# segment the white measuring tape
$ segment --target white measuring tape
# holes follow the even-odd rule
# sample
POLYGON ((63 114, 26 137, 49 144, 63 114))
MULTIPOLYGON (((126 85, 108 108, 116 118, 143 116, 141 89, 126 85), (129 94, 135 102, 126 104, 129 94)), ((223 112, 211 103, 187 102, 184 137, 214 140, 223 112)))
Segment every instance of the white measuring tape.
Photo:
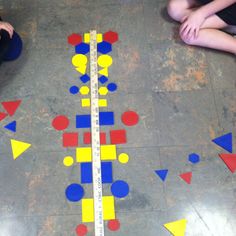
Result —
POLYGON ((101 169, 100 146, 100 140, 99 117, 99 111, 98 98, 99 100, 98 91, 98 76, 97 53, 97 32, 93 29, 90 33, 90 80, 91 102, 91 116, 92 150, 92 161, 93 183, 94 210, 95 234, 95 236, 104 236, 103 208, 102 205, 102 184, 101 169))

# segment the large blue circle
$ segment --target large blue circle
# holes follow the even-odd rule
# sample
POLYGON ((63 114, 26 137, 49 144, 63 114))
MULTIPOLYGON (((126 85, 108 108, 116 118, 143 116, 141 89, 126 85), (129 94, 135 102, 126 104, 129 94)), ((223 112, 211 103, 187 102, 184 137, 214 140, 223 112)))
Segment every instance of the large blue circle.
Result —
POLYGON ((84 190, 82 186, 78 184, 74 183, 70 185, 69 185, 66 190, 65 193, 68 200, 72 202, 77 202, 81 200, 83 198, 84 194, 84 190))
POLYGON ((110 83, 110 85, 109 83, 107 87, 110 92, 113 92, 117 90, 117 85, 114 83, 110 83))
POLYGON ((111 191, 114 196, 118 198, 122 198, 126 197, 129 193, 129 186, 126 182, 121 180, 118 180, 114 182, 111 187, 111 191))

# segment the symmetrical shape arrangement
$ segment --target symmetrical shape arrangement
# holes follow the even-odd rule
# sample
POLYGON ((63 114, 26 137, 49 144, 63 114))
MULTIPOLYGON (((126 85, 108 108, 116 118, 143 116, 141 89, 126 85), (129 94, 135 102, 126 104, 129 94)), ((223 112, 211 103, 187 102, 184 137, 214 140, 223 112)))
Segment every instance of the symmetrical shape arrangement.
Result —
MULTIPOLYGON (((76 114, 75 119, 75 129, 80 129, 80 136, 77 131, 71 132, 66 131, 70 124, 70 120, 64 115, 59 115, 52 120, 52 125, 56 131, 63 131, 62 136, 62 143, 63 147, 75 148, 75 157, 69 156, 64 157, 63 162, 64 166, 68 168, 74 165, 78 165, 80 174, 80 183, 73 183, 68 186, 65 191, 65 196, 70 203, 81 201, 82 211, 82 222, 85 223, 95 222, 96 210, 94 209, 96 202, 94 198, 84 198, 85 192, 83 185, 96 183, 93 178, 93 146, 91 146, 93 131, 91 127, 92 118, 92 114, 86 113, 84 114, 76 114), (83 144, 78 139, 82 136, 83 144), (91 131, 85 130, 83 133, 83 129, 91 129, 91 131)), ((129 184, 122 180, 116 180, 113 174, 113 166, 115 161, 119 160, 119 163, 126 164, 129 160, 129 155, 125 153, 117 154, 117 145, 123 144, 127 143, 127 135, 125 129, 112 129, 108 134, 104 131, 100 131, 100 151, 101 175, 102 185, 109 184, 112 196, 102 196, 103 220, 108 221, 107 227, 112 231, 117 231, 120 227, 120 221, 116 219, 115 208, 115 199, 125 198, 129 193, 129 184)), ((94 41, 90 34, 86 33, 83 38, 77 34, 73 34, 68 37, 68 43, 75 46, 75 54, 71 60, 73 66, 76 71, 80 73, 80 80, 81 84, 72 85, 69 90, 72 95, 77 94, 81 94, 81 107, 87 109, 93 105, 92 95, 93 90, 91 85, 91 90, 86 84, 90 81, 91 84, 94 78, 90 70, 92 57, 93 53, 88 54, 90 50, 94 49, 94 41), (91 97, 87 98, 90 93, 91 97)), ((103 35, 97 34, 97 56, 98 87, 97 91, 98 101, 98 107, 108 107, 108 100, 106 96, 110 93, 114 93, 117 89, 117 83, 109 82, 109 69, 113 62, 113 58, 109 54, 112 50, 114 43, 118 41, 118 33, 110 31, 103 35)), ((115 125, 115 113, 106 109, 108 111, 98 111, 99 123, 99 129, 115 125)), ((139 119, 138 114, 133 111, 126 111, 122 116, 122 120, 126 126, 132 126, 137 124, 139 119)), ((80 236, 88 234, 88 230, 87 226, 83 224, 79 224, 75 229, 76 234, 80 236)))

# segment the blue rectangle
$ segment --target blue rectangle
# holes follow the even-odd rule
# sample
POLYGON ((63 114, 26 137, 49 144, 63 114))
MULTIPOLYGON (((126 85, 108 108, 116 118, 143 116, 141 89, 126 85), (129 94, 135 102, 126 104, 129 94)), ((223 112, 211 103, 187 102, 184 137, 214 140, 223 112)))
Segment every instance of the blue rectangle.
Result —
POLYGON ((76 115, 76 128, 90 128, 91 126, 91 116, 89 115, 76 115))
POLYGON ((93 182, 92 177, 92 163, 90 162, 86 163, 88 162, 84 163, 81 163, 81 183, 84 184, 89 184, 93 182))
POLYGON ((102 183, 113 183, 113 179, 112 166, 112 162, 102 162, 101 165, 102 179, 102 183))
POLYGON ((114 112, 100 112, 99 115, 99 122, 101 126, 110 125, 114 125, 114 112))

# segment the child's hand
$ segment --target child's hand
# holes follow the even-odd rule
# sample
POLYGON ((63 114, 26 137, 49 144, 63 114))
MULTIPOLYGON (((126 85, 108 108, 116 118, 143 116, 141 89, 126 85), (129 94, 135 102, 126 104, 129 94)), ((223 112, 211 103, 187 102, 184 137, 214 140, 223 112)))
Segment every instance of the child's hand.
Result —
POLYGON ((10 37, 11 39, 13 34, 14 29, 13 26, 6 22, 2 22, 1 20, 0 25, 0 31, 2 29, 7 31, 9 33, 10 37))
POLYGON ((205 17, 200 13, 202 12, 197 10, 191 13, 182 20, 182 24, 180 28, 180 35, 184 38, 189 39, 193 37, 196 38, 198 37, 198 34, 201 26, 204 22, 205 21, 205 17))

